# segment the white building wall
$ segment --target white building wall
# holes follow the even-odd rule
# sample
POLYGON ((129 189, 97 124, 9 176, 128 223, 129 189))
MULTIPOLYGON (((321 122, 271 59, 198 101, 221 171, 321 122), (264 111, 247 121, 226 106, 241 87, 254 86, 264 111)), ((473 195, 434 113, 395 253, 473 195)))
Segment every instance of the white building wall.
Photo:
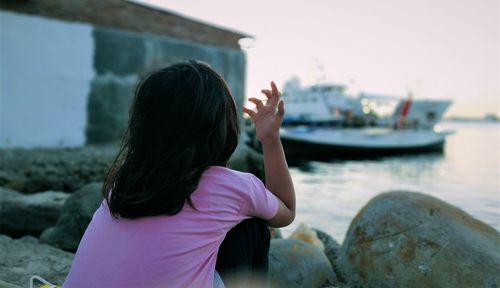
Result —
POLYGON ((85 127, 87 119, 87 100, 90 88, 90 83, 95 74, 93 66, 94 41, 92 35, 92 26, 83 24, 64 22, 36 16, 31 16, 0 11, 0 148, 11 147, 41 147, 80 146, 85 144, 85 127))

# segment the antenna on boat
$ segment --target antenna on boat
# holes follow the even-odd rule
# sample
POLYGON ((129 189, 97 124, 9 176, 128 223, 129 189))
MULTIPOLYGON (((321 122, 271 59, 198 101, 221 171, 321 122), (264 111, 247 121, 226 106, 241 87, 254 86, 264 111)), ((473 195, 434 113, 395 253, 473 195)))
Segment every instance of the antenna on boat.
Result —
POLYGON ((326 76, 325 69, 324 65, 320 63, 319 59, 315 58, 311 58, 310 60, 309 58, 309 65, 311 81, 313 84, 313 86, 317 86, 326 80, 326 76))
POLYGON ((317 85, 325 81, 326 80, 326 76, 325 69, 324 65, 318 63, 317 68, 318 73, 317 77, 316 82, 317 85))

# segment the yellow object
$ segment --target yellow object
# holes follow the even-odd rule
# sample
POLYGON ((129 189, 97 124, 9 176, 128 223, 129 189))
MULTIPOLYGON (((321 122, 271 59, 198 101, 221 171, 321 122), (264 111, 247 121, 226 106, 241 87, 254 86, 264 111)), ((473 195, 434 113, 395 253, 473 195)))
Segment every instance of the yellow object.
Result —
POLYGON ((300 223, 300 224, 296 229, 290 236, 289 238, 293 239, 300 240, 313 245, 323 251, 325 250, 324 244, 321 242, 317 236, 316 232, 308 227, 305 223, 300 223))
POLYGON ((59 286, 52 284, 46 280, 41 277, 37 275, 32 275, 30 279, 30 288, 61 288, 61 286, 59 286), (34 284, 35 280, 44 283, 40 285, 36 285, 34 284))

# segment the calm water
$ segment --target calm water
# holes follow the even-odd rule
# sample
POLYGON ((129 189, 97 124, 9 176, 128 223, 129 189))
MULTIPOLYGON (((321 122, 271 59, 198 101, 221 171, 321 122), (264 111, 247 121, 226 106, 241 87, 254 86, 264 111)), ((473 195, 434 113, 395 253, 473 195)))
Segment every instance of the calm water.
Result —
POLYGON ((421 192, 432 195, 459 207, 470 214, 500 230, 500 123, 490 123, 444 122, 439 127, 455 130, 456 134, 448 137, 445 148, 445 153, 441 155, 431 155, 409 156, 366 161, 320 162, 309 162, 303 167, 292 167, 291 172, 297 192, 297 217, 293 224, 283 230, 286 237, 301 221, 311 226, 319 228, 329 233, 338 241, 343 241, 351 220, 367 201, 381 192, 392 190, 405 190, 421 192))

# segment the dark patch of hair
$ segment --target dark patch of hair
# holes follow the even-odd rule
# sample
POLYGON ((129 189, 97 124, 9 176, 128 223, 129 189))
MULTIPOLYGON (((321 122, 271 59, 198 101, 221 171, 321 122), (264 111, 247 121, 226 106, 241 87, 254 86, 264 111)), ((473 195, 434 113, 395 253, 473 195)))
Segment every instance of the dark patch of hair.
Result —
POLYGON ((223 78, 204 62, 188 61, 161 69, 151 74, 138 85, 131 109, 128 126, 119 152, 107 175, 102 192, 114 217, 133 218, 158 215, 175 215, 188 203, 194 207, 190 197, 197 187, 202 174, 210 166, 225 166, 238 143, 239 125, 235 102, 227 85, 223 78))

